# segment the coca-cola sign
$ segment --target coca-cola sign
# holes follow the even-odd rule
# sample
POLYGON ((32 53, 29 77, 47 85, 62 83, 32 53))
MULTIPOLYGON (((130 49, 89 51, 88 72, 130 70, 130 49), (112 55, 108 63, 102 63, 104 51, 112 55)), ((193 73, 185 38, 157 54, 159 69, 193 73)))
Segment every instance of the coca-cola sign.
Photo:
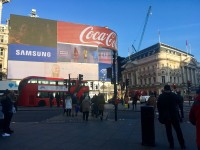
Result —
POLYGON ((116 42, 116 33, 114 32, 110 32, 110 33, 103 31, 105 32, 101 32, 97 30, 95 31, 94 27, 92 26, 88 26, 90 27, 87 27, 81 32, 80 37, 80 41, 83 43, 96 43, 97 45, 101 45, 107 47, 112 47, 113 49, 117 49, 116 42))
POLYGON ((66 43, 70 43, 88 45, 94 45, 100 47, 109 48, 107 49, 117 50, 117 37, 116 33, 109 29, 104 27, 91 26, 76 24, 64 22, 58 22, 58 28, 57 32, 58 36, 58 42, 66 43))

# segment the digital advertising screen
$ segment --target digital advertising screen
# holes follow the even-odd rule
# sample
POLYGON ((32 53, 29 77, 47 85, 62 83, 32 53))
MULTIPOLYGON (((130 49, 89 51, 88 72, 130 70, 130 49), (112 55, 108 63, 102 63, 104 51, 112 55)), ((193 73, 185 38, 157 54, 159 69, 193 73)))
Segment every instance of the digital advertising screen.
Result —
POLYGON ((99 80, 102 76, 103 72, 107 67, 112 65, 112 59, 113 51, 117 51, 117 34, 113 31, 107 28, 103 27, 94 26, 65 22, 25 16, 10 14, 9 28, 8 61, 8 68, 7 79, 22 79, 28 76, 59 77, 57 78, 68 78, 69 73, 71 78, 77 78, 79 73, 84 75, 84 80, 99 80))

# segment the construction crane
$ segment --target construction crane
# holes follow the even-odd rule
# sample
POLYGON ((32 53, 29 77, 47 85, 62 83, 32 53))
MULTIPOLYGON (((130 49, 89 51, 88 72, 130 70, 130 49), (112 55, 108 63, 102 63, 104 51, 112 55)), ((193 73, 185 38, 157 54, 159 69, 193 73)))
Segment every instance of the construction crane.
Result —
POLYGON ((140 49, 141 45, 144 35, 147 24, 149 16, 151 15, 151 7, 150 5, 145 19, 145 23, 142 31, 141 37, 139 43, 137 51, 133 44, 132 45, 133 50, 136 52, 138 52, 140 49))

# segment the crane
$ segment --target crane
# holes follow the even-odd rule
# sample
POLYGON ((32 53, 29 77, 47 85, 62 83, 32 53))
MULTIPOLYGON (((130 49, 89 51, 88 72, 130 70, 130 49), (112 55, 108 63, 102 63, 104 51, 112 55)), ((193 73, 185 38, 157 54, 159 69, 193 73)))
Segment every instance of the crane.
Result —
POLYGON ((140 48, 144 35, 147 24, 149 16, 151 15, 151 7, 150 5, 146 16, 144 25, 141 36, 138 47, 137 51, 133 44, 132 43, 132 47, 134 50, 136 52, 140 50, 140 48))

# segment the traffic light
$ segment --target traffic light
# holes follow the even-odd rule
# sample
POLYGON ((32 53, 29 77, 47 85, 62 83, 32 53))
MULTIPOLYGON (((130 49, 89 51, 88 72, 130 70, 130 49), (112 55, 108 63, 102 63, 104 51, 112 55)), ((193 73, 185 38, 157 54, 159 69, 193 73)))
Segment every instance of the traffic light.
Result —
POLYGON ((122 92, 125 88, 125 82, 123 82, 121 86, 122 92))
POLYGON ((83 79, 83 75, 81 74, 79 74, 79 82, 80 84, 83 79))
POLYGON ((129 86, 129 79, 126 79, 126 86, 129 86))
POLYGON ((90 86, 93 90, 93 82, 90 82, 90 86))
POLYGON ((63 79, 65 80, 63 81, 66 88, 68 87, 68 80, 67 79, 63 79))
POLYGON ((124 69, 122 66, 124 65, 123 60, 126 58, 118 56, 117 57, 117 81, 120 82, 122 81, 122 72, 124 69))
POLYGON ((107 69, 107 78, 110 78, 111 80, 112 76, 112 68, 110 67, 105 69, 107 69))

